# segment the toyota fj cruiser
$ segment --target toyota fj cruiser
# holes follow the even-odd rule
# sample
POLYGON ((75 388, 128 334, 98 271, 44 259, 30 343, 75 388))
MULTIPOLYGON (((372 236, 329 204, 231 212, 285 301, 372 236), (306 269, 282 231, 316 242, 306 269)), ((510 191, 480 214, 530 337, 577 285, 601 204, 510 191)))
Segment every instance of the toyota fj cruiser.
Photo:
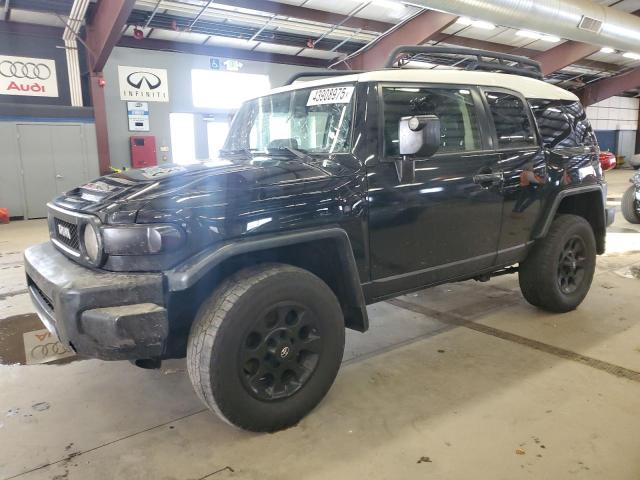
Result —
POLYGON ((614 215, 605 208, 606 192, 596 139, 577 96, 542 81, 539 65, 525 58, 466 49, 403 47, 395 52, 384 70, 361 73, 331 72, 319 80, 299 81, 244 103, 235 117, 220 160, 194 165, 168 165, 108 175, 66 193, 49 204, 50 241, 25 251, 27 282, 32 299, 43 323, 77 354, 109 360, 128 359, 142 366, 157 365, 162 359, 187 357, 188 373, 200 399, 227 422, 252 431, 272 431, 293 425, 319 403, 334 381, 344 352, 345 328, 368 330, 367 305, 438 284, 517 272, 525 300, 552 313, 573 310, 585 299, 593 277, 597 255, 605 251, 605 230, 614 215), (409 69, 417 55, 453 54, 466 56, 463 70, 409 69))

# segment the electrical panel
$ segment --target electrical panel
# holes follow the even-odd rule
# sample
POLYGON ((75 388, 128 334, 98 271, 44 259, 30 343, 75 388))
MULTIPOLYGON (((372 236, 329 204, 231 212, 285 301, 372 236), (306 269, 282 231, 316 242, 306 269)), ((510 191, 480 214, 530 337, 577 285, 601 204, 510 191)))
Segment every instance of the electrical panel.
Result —
POLYGON ((131 162, 132 168, 143 168, 157 165, 156 142, 155 136, 130 136, 131 162))

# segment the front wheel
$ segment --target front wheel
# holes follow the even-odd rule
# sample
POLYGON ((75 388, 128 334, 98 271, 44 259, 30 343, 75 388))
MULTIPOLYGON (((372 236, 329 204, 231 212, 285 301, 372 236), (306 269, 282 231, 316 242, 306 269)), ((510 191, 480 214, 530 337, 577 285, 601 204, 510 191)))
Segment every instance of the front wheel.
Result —
POLYGON ((636 198, 636 187, 631 185, 625 192, 622 199, 622 203, 621 208, 623 216, 629 223, 636 224, 640 224, 640 207, 639 203, 636 198))
POLYGON ((200 308, 190 333, 187 351, 188 372, 197 394, 209 408, 230 424, 252 431, 275 431, 294 425, 318 404, 332 385, 342 360, 345 336, 343 315, 337 299, 333 292, 321 279, 309 272, 292 266, 277 264, 270 264, 241 270, 225 281, 200 308))
POLYGON ((590 224, 582 217, 574 215, 560 215, 553 222, 545 238, 538 240, 525 260, 519 266, 519 282, 522 294, 529 303, 552 312, 562 313, 576 309, 587 295, 594 275, 596 262, 596 247, 594 234, 590 224))

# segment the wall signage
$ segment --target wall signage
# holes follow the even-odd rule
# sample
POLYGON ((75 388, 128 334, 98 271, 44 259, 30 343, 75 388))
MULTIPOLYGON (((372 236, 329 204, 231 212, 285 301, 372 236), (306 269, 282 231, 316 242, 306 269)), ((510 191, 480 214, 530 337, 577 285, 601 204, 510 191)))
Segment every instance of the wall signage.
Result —
POLYGON ((219 58, 210 58, 210 66, 212 70, 219 70, 237 72, 245 65, 243 63, 237 60, 231 59, 224 60, 219 58))
POLYGON ((0 55, 0 95, 7 95, 28 96, 43 97, 58 97, 58 88, 55 64, 54 60, 48 59, 8 56, 0 55))
POLYGON ((140 67, 122 66, 118 66, 119 85, 121 100, 133 100, 149 102, 169 102, 169 93, 167 75, 167 70, 140 67))
POLYGON ((128 119, 129 131, 150 131, 149 120, 149 106, 148 102, 138 102, 128 101, 127 103, 128 119))

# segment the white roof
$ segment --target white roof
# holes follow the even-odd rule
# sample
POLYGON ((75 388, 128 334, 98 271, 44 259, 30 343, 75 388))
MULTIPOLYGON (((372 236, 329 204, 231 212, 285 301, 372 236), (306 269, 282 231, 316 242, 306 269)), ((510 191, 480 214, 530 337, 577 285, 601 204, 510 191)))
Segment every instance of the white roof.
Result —
POLYGON ((299 81, 291 85, 274 89, 271 93, 279 93, 304 88, 354 82, 388 82, 450 84, 505 88, 519 92, 526 98, 540 98, 544 99, 577 101, 578 97, 570 92, 546 82, 523 76, 499 73, 468 71, 449 69, 428 70, 422 69, 390 69, 321 79, 310 81, 299 81))

